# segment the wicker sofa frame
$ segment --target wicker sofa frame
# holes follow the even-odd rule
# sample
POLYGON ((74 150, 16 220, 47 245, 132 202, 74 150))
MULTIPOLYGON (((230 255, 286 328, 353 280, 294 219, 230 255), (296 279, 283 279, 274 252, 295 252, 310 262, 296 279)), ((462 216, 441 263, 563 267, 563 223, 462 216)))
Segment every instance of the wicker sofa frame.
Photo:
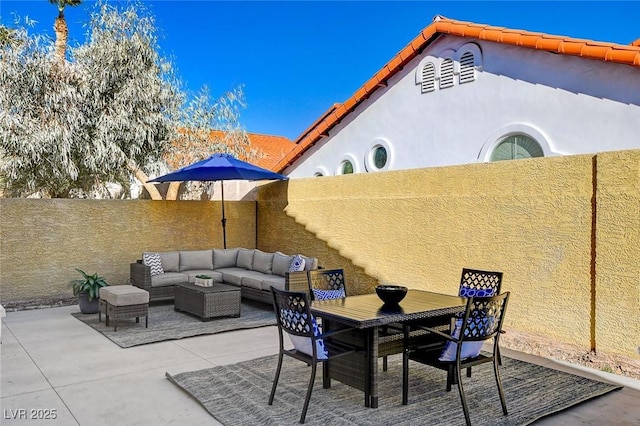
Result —
MULTIPOLYGON (((130 265, 130 284, 143 289, 149 292, 149 298, 150 302, 169 300, 174 300, 175 285, 171 285, 159 287, 153 287, 151 281, 151 276, 150 267, 143 264, 142 260, 138 260, 130 265)), ((307 271, 289 272, 285 273, 285 290, 290 291, 308 291, 307 271)), ((241 289, 241 297, 265 303, 272 304, 272 297, 271 292, 243 286, 241 289)))

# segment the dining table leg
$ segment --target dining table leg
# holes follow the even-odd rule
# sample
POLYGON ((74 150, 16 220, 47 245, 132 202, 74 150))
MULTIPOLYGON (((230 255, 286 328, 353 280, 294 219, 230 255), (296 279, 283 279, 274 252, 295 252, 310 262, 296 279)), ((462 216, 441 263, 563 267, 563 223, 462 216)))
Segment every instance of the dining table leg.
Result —
POLYGON ((368 363, 369 375, 368 373, 369 380, 370 408, 378 408, 378 352, 379 338, 378 327, 376 326, 369 329, 368 338, 368 351, 369 356, 368 363))

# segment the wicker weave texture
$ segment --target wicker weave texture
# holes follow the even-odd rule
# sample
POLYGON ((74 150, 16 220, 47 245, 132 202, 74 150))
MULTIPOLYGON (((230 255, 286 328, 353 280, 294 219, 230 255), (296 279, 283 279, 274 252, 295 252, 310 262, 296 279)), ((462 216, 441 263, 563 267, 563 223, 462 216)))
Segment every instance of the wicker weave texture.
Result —
POLYGON ((145 317, 145 327, 148 327, 148 309, 149 305, 148 303, 140 304, 117 306, 100 299, 99 304, 99 321, 101 321, 101 315, 105 313, 106 319, 106 325, 109 326, 110 320, 114 320, 114 331, 117 331, 117 319, 136 318, 136 322, 139 322, 139 317, 145 317))
POLYGON ((203 320, 219 317, 239 317, 241 310, 241 288, 218 283, 211 287, 201 287, 190 284, 179 284, 175 286, 175 310, 190 313, 199 317, 203 320))

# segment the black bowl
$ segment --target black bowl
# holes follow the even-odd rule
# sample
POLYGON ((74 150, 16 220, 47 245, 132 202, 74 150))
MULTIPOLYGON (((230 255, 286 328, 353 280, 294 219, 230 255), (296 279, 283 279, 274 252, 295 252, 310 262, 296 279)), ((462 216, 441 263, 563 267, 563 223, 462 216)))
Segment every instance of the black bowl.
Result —
POLYGON ((394 285, 378 285, 375 289, 378 296, 387 306, 393 306, 398 304, 406 295, 407 291, 407 287, 394 285))

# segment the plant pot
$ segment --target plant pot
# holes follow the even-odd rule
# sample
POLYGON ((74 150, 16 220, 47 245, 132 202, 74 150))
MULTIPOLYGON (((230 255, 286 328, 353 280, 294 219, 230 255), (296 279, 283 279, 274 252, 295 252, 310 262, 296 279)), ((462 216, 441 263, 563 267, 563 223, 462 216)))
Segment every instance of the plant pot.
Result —
POLYGON ((81 292, 78 295, 78 299, 80 311, 85 314, 94 314, 99 312, 99 299, 95 298, 89 302, 87 293, 81 292))

